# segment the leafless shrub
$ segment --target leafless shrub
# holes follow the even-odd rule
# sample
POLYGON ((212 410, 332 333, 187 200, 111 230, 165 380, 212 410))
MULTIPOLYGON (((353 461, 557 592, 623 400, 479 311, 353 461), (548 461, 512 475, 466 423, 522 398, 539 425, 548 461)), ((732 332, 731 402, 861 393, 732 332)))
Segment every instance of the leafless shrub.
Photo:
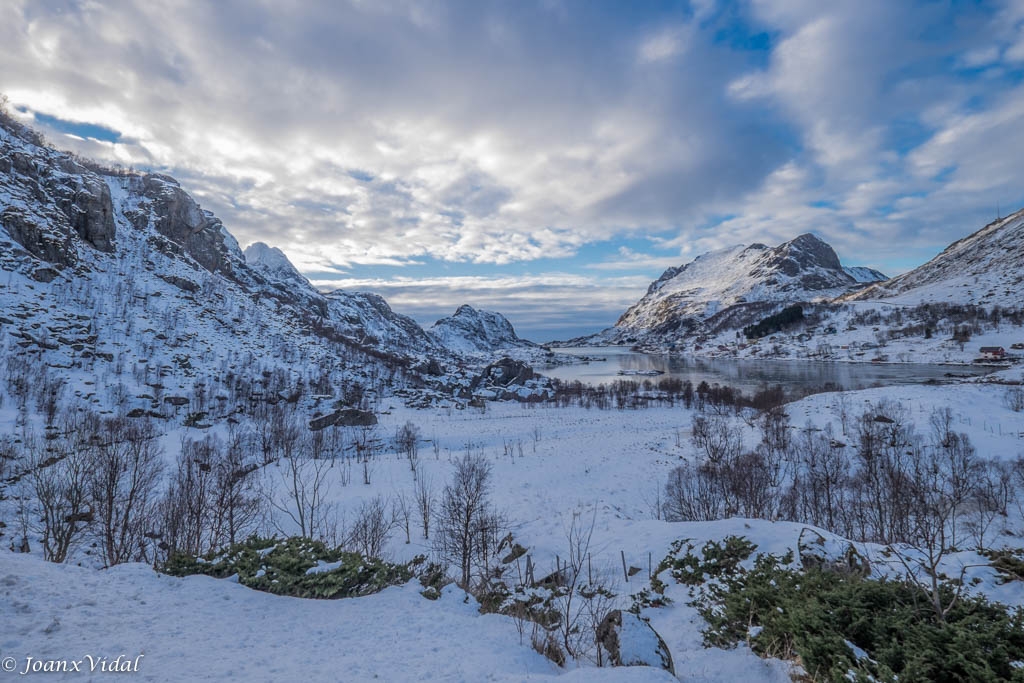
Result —
POLYGON ((361 503, 354 522, 349 529, 348 544, 364 556, 370 558, 379 558, 393 528, 394 524, 388 510, 388 503, 386 499, 378 495, 368 501, 361 503))
POLYGON ((557 623, 560 644, 566 653, 575 658, 588 657, 600 666, 602 662, 602 655, 597 636, 598 627, 610 611, 614 609, 616 596, 609 588, 610 582, 606 572, 594 573, 591 561, 591 545, 596 518, 596 507, 587 518, 579 511, 574 511, 566 532, 567 550, 565 561, 558 569, 561 584, 555 590, 552 602, 559 616, 557 623))
POLYGON ((665 489, 664 512, 665 519, 669 521, 708 521, 725 518, 726 514, 726 500, 713 465, 709 464, 694 466, 686 463, 674 469, 670 474, 665 489))

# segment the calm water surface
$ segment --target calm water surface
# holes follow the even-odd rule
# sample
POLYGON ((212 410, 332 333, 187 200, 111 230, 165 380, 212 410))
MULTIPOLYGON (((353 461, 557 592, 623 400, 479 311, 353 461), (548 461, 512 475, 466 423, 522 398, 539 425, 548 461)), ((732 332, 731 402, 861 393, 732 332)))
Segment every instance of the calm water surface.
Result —
POLYGON ((950 381, 952 377, 973 376, 990 373, 992 368, 969 366, 910 364, 848 363, 804 360, 703 359, 638 353, 622 347, 578 347, 557 349, 559 353, 603 359, 579 364, 549 366, 537 365, 536 371, 567 382, 576 380, 593 385, 619 380, 654 381, 668 377, 691 381, 695 386, 702 381, 731 386, 749 392, 762 386, 780 384, 786 387, 818 387, 828 384, 838 385, 845 389, 859 389, 873 387, 924 383, 930 381, 950 381), (620 370, 629 373, 654 370, 665 373, 657 376, 619 375, 620 370))

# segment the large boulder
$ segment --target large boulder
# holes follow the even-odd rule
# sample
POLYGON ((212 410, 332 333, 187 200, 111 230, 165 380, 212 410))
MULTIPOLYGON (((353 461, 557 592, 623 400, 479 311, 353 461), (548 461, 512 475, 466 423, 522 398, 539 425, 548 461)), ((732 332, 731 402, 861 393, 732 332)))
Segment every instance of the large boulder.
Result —
POLYGON ((471 383, 470 388, 474 390, 481 386, 493 386, 508 387, 514 385, 521 385, 534 378, 535 374, 530 366, 525 363, 506 357, 486 367, 471 383))
POLYGON ((309 428, 314 431, 318 431, 331 426, 369 426, 376 425, 378 421, 376 415, 370 411, 364 411, 356 409, 342 409, 320 417, 314 418, 309 424, 309 428))
POLYGON ((614 666, 646 666, 663 669, 675 676, 673 660, 665 642, 649 623, 633 613, 615 610, 608 614, 598 627, 597 634, 598 641, 608 654, 609 662, 614 666))
POLYGON ((834 537, 830 539, 811 528, 803 528, 798 541, 798 548, 802 566, 806 569, 813 568, 845 575, 857 575, 866 577, 871 574, 870 561, 851 542, 834 537))

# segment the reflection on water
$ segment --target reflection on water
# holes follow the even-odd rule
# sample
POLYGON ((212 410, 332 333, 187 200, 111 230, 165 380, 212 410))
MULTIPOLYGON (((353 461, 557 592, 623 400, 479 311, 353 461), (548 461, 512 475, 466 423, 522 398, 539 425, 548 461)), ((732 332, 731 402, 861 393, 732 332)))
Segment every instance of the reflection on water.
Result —
POLYGON ((789 388, 803 387, 814 388, 829 384, 837 385, 845 389, 859 389, 877 386, 924 383, 930 380, 945 381, 957 376, 988 374, 992 368, 965 366, 907 364, 848 363, 799 360, 702 359, 698 358, 641 354, 622 347, 580 347, 557 349, 559 353, 606 359, 587 363, 553 366, 538 365, 536 371, 567 382, 576 380, 593 385, 620 380, 642 381, 649 380, 655 383, 660 379, 672 377, 691 381, 695 386, 702 381, 735 387, 750 392, 762 386, 779 384, 789 388), (649 377, 631 373, 660 370, 665 374, 649 377))

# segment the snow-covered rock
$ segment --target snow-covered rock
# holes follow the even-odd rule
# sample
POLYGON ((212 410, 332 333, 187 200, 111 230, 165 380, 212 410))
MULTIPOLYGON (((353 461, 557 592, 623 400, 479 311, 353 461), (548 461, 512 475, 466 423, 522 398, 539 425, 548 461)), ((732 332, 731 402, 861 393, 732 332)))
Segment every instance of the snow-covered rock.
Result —
POLYGON ((871 284, 888 280, 887 276, 877 270, 866 267, 858 266, 846 267, 842 269, 858 283, 867 283, 871 284))
POLYGON ((597 636, 601 645, 608 653, 612 666, 645 666, 663 669, 675 675, 672 657, 665 642, 649 623, 633 613, 620 610, 614 610, 609 613, 598 627, 597 636))
POLYGON ((262 242, 255 242, 247 247, 244 252, 245 262, 251 267, 259 272, 269 281, 303 287, 309 287, 310 283, 294 266, 283 252, 278 248, 269 246, 262 242))
POLYGON ((475 309, 468 305, 461 305, 453 315, 438 320, 428 329, 428 333, 448 348, 458 352, 471 354, 490 353, 501 350, 521 348, 537 348, 536 344, 519 338, 510 322, 501 313, 475 309))

